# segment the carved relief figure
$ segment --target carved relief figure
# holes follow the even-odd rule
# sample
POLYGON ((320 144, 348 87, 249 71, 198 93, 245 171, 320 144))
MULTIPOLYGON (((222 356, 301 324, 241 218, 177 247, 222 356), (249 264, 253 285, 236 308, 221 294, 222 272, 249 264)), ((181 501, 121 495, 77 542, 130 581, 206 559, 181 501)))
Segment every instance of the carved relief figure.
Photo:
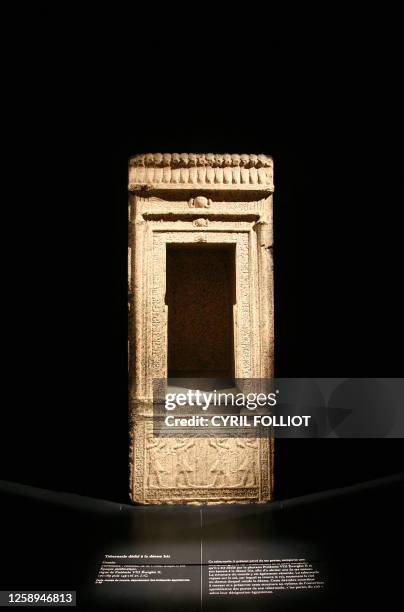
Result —
POLYGON ((159 487, 163 487, 161 475, 167 471, 162 464, 162 455, 161 451, 166 447, 166 441, 154 438, 152 433, 148 433, 146 442, 147 458, 147 486, 151 487, 155 486, 159 487))
POLYGON ((208 440, 205 438, 198 438, 196 444, 195 456, 196 460, 196 467, 195 484, 198 486, 206 486, 208 482, 208 440))
POLYGON ((224 486, 228 485, 228 471, 229 445, 226 439, 221 438, 219 439, 210 439, 209 444, 212 447, 217 451, 216 459, 209 471, 214 475, 214 479, 210 486, 214 487, 218 485, 224 486))
POLYGON ((190 475, 196 470, 190 464, 188 451, 195 446, 195 442, 187 440, 184 441, 180 439, 179 443, 175 444, 173 447, 175 454, 174 458, 175 464, 175 486, 179 487, 183 486, 187 487, 191 486, 190 475))
POLYGON ((240 479, 239 486, 256 486, 257 461, 258 443, 256 439, 247 439, 245 440, 237 440, 237 446, 242 449, 241 460, 238 471, 240 479))

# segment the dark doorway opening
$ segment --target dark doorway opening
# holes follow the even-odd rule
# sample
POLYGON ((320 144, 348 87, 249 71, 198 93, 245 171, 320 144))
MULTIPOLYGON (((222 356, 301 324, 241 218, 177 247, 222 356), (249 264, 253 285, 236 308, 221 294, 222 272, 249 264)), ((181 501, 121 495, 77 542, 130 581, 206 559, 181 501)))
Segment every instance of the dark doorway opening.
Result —
POLYGON ((168 307, 168 378, 205 377, 234 378, 233 308, 235 303, 235 250, 227 245, 167 245, 166 303, 168 307))

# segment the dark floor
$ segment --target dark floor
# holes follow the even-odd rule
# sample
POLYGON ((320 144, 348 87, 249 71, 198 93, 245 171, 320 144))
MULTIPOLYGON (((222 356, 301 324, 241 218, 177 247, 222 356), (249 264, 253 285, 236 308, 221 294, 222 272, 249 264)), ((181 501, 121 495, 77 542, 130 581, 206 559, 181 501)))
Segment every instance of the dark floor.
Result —
MULTIPOLYGON (((398 559, 403 547, 403 476, 399 475, 368 484, 261 506, 173 507, 135 507, 5 483, 1 484, 1 589, 77 590, 78 609, 98 608, 157 610, 258 610, 270 608, 276 610, 340 610, 347 606, 383 605, 390 610, 400 589, 402 564, 398 559), (209 561, 218 560, 236 562, 253 560, 296 559, 305 559, 314 567, 325 582, 325 590, 309 593, 278 592, 271 595, 218 596, 208 594, 209 561), (169 561, 148 558, 148 564, 163 565, 162 575, 191 578, 189 582, 170 582, 130 584, 95 583, 102 562, 106 554, 115 555, 132 554, 169 555, 169 561)), ((146 563, 136 558, 133 563, 146 563)))

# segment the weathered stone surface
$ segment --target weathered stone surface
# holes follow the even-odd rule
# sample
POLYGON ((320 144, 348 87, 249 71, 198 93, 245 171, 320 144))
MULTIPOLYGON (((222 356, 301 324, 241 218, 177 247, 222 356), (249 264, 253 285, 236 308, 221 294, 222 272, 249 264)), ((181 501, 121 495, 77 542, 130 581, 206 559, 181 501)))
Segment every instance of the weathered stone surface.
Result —
MULTIPOLYGON (((133 501, 143 503, 188 503, 263 502, 271 499, 273 441, 267 438, 252 439, 154 438, 152 428, 153 378, 167 378, 168 363, 176 363, 183 374, 188 362, 202 373, 225 369, 237 378, 265 378, 273 375, 273 313, 272 222, 273 164, 271 158, 263 155, 209 154, 147 154, 135 156, 129 162, 129 263, 130 297, 129 365, 130 377, 130 496, 133 501), (202 273, 205 291, 218 291, 218 282, 229 283, 223 258, 212 255, 215 251, 226 252, 233 260, 232 313, 229 313, 232 337, 229 341, 223 306, 211 293, 211 304, 218 304, 213 320, 211 309, 204 301, 205 316, 211 319, 206 326, 208 347, 221 355, 204 353, 182 361, 179 346, 168 347, 168 307, 175 308, 175 300, 170 300, 170 289, 166 287, 175 272, 169 267, 167 276, 167 249, 211 248, 208 260, 214 278, 211 289, 202 273), (216 339, 212 334, 212 322, 220 326, 216 339), (221 359, 230 346, 232 359, 221 359)), ((180 263, 183 251, 179 251, 176 264, 182 267, 178 274, 185 278, 191 267, 180 263)), ((202 315, 197 309, 184 322, 185 327, 202 315)), ((202 333, 199 322, 195 320, 195 334, 202 333)), ((179 333, 173 343, 187 341, 179 333)), ((192 309, 192 295, 187 295, 188 307, 192 309)), ((203 263, 197 257, 195 274, 203 263)), ((182 313, 173 325, 181 325, 182 313)))

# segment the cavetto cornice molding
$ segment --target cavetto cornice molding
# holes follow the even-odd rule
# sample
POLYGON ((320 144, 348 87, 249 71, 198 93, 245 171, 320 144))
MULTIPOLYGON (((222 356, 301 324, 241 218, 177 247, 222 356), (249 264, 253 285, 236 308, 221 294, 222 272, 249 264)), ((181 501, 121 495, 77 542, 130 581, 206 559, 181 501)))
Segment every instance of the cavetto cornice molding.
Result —
POLYGON ((131 157, 129 161, 129 191, 170 189, 205 190, 252 190, 272 193, 274 189, 273 182, 273 159, 267 155, 245 154, 179 153, 148 153, 131 157))

